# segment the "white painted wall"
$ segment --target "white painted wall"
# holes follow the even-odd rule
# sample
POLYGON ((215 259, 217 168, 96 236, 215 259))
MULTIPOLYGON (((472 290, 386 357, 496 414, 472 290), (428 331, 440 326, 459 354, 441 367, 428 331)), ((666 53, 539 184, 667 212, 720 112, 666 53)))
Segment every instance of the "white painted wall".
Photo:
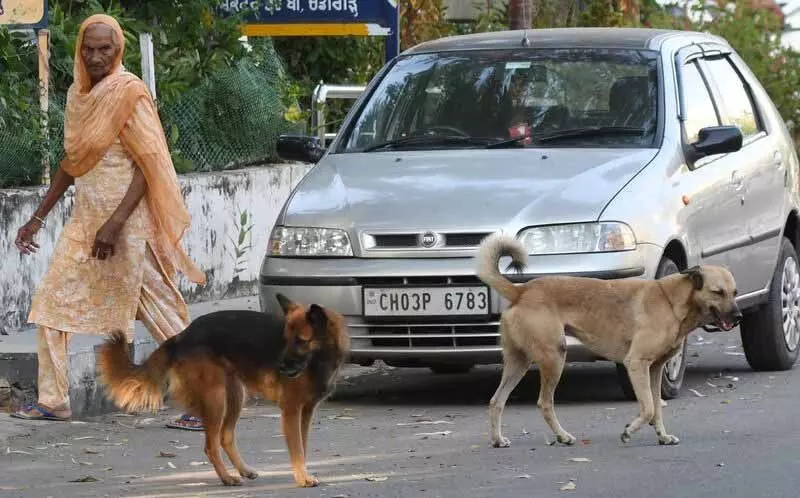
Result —
MULTIPOLYGON (((260 265, 267 246, 269 234, 283 204, 294 187, 310 169, 310 164, 282 164, 225 172, 183 175, 179 177, 186 202, 193 219, 191 227, 184 239, 184 244, 189 254, 208 275, 208 284, 202 288, 181 277, 180 288, 187 300, 193 302, 252 294, 256 290, 260 265), (252 233, 252 248, 246 256, 246 269, 239 276, 240 283, 234 285, 234 241, 238 236, 238 218, 242 209, 250 212, 254 226, 252 233)), ((46 187, 32 188, 0 190, 0 329, 12 332, 25 324, 32 294, 46 269, 58 236, 67 220, 72 207, 72 191, 68 192, 65 200, 56 206, 47 219, 47 227, 40 232, 37 242, 42 246, 37 255, 21 256, 14 246, 17 229, 30 218, 46 191, 46 187)))

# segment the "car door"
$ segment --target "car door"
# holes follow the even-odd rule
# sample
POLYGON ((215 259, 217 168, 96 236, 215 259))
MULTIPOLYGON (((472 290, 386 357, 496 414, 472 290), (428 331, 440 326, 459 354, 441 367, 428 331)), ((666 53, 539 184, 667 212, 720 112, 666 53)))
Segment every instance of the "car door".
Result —
MULTIPOLYGON (((715 155, 702 158, 690 164, 687 159, 686 167, 687 173, 682 176, 680 188, 682 194, 688 197, 688 203, 682 211, 682 221, 687 231, 687 238, 692 252, 700 255, 701 263, 727 266, 736 277, 743 269, 737 266, 739 262, 730 259, 730 249, 738 240, 747 237, 746 231, 740 223, 741 205, 737 196, 738 176, 730 161, 723 161, 724 155, 715 155)), ((676 62, 678 66, 682 135, 685 148, 697 141, 699 132, 702 128, 720 125, 721 119, 706 78, 699 67, 702 53, 688 54, 679 52, 676 62)))
POLYGON ((740 182, 736 194, 741 204, 739 225, 747 228, 747 239, 743 239, 738 247, 732 248, 728 260, 741 269, 735 276, 740 294, 745 294, 763 289, 771 278, 783 222, 784 185, 786 173, 776 136, 768 134, 754 99, 752 90, 739 69, 731 59, 730 53, 703 59, 702 67, 711 83, 721 116, 722 124, 737 126, 744 136, 742 149, 723 158, 738 175, 740 182))

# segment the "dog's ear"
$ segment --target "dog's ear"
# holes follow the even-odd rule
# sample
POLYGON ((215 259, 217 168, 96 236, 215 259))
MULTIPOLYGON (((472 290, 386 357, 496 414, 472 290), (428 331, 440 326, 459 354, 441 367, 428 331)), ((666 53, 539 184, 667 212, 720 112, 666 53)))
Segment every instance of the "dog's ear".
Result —
POLYGON ((698 290, 702 289, 704 285, 704 277, 701 269, 698 265, 679 272, 684 275, 687 275, 693 284, 695 289, 698 290))
POLYGON ((317 336, 321 336, 327 328, 328 317, 323 308, 316 304, 311 304, 306 312, 306 318, 317 336))
POLYGON ((295 303, 281 293, 276 293, 276 298, 280 305, 284 313, 287 314, 292 308, 297 307, 295 303))

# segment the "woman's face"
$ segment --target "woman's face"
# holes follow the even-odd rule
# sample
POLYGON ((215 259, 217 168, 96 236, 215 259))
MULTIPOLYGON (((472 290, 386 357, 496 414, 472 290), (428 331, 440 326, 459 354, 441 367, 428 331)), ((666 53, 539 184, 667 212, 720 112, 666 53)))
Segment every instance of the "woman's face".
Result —
POLYGON ((107 76, 112 71, 114 62, 118 54, 119 48, 116 42, 113 29, 109 26, 100 23, 88 26, 84 33, 84 36, 81 48, 81 55, 89 73, 92 83, 95 84, 107 76))

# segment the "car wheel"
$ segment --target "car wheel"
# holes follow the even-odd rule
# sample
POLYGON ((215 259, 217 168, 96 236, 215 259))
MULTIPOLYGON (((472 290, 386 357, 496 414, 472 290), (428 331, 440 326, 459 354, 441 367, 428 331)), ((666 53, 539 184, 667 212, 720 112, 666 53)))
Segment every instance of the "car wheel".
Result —
MULTIPOLYGON (((681 347, 671 359, 665 364, 661 385, 661 398, 667 400, 677 398, 682 385, 685 373, 687 354, 688 338, 685 338, 681 347)), ((617 372, 620 385, 626 399, 634 401, 636 397, 625 366, 621 364, 616 364, 617 372)), ((656 279, 679 272, 678 266, 671 259, 664 257, 660 262, 656 272, 656 279)))
POLYGON ((768 302, 754 310, 744 312, 740 328, 743 348, 749 365, 756 371, 789 370, 798 358, 800 339, 800 267, 796 251, 788 239, 783 237, 780 254, 770 286, 768 302))
POLYGON ((472 369, 474 365, 470 364, 440 363, 442 364, 433 364, 428 367, 436 374, 459 374, 468 373, 472 369))

